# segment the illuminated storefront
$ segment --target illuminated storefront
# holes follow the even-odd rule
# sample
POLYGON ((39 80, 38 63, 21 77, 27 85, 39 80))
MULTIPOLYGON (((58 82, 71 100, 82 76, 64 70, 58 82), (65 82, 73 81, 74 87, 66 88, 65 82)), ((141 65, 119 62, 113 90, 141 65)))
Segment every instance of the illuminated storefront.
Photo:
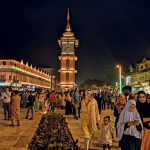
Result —
POLYGON ((130 65, 130 66, 129 70, 130 68, 131 78, 131 84, 133 88, 134 93, 135 92, 140 90, 144 90, 145 92, 150 94, 150 59, 148 58, 144 58, 143 60, 138 62, 134 65, 130 65))

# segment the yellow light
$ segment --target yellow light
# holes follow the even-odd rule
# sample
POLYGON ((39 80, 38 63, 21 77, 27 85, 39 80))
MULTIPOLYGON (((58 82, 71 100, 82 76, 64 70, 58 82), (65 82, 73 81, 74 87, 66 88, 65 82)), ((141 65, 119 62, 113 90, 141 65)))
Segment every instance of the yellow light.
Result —
POLYGON ((118 68, 121 66, 119 64, 115 66, 118 68))
POLYGON ((122 93, 122 68, 120 64, 119 64, 116 66, 119 70, 119 93, 122 93))

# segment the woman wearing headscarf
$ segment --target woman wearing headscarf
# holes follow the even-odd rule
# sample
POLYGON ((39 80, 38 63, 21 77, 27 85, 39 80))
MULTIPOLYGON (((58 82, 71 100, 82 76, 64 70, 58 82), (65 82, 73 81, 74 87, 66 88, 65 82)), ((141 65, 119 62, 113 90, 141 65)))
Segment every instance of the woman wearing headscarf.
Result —
POLYGON ((150 104, 148 104, 146 94, 144 91, 139 91, 138 94, 137 109, 139 113, 143 123, 143 129, 144 127, 143 131, 142 144, 141 150, 150 150, 150 104))
POLYGON ((11 126, 14 126, 14 121, 17 121, 17 125, 20 126, 20 104, 21 98, 18 91, 16 89, 15 94, 16 95, 12 96, 11 101, 11 126))
POLYGON ((142 129, 142 122, 139 114, 136 108, 136 102, 133 100, 129 100, 126 104, 126 105, 121 113, 119 117, 119 120, 117 125, 117 129, 118 133, 117 132, 117 137, 120 142, 120 144, 121 150, 140 150, 141 148, 142 129))
POLYGON ((116 136, 117 134, 117 125, 119 118, 119 116, 121 112, 124 108, 126 103, 126 99, 124 94, 119 94, 118 97, 117 101, 114 108, 114 116, 116 117, 115 122, 116 132, 116 136))

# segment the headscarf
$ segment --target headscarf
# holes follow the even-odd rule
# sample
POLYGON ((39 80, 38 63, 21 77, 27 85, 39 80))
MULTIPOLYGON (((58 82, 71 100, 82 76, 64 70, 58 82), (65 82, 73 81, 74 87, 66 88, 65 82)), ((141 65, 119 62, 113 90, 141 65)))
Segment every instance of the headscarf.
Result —
POLYGON ((136 108, 135 109, 133 112, 129 111, 129 107, 132 105, 135 105, 136 107, 136 102, 133 100, 129 100, 126 104, 122 112, 121 112, 117 126, 118 134, 117 136, 120 141, 123 135, 124 134, 133 136, 137 138, 141 139, 141 132, 139 132, 136 128, 136 126, 131 126, 129 127, 125 130, 124 131, 125 124, 131 121, 133 121, 138 120, 141 125, 142 125, 141 119, 139 114, 136 108))
MULTIPOLYGON (((125 106, 125 104, 122 104, 120 103, 120 98, 116 104, 116 109, 118 110, 119 113, 120 108, 122 111, 125 106)), ((124 94, 119 94, 118 98, 125 95, 124 94)), ((124 99, 124 101, 127 101, 124 99)), ((125 98, 125 97, 124 97, 125 98)))
POLYGON ((143 120, 144 116, 146 119, 146 117, 150 117, 150 107, 147 101, 147 98, 145 102, 146 103, 141 103, 139 100, 139 98, 140 94, 144 94, 146 97, 146 93, 143 91, 139 91, 138 93, 138 97, 137 106, 136 106, 142 120, 143 120), (148 116, 148 114, 149 114, 149 115, 148 116))

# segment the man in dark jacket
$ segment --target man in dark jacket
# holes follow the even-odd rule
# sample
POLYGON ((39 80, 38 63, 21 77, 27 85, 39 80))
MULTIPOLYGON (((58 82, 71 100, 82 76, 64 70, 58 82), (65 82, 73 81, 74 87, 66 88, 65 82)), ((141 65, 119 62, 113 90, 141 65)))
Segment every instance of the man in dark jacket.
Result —
POLYGON ((35 96, 34 96, 32 91, 30 91, 30 93, 28 97, 27 106, 27 112, 26 119, 28 119, 28 116, 31 109, 31 113, 32 115, 30 119, 31 120, 33 120, 33 110, 34 108, 35 96))

